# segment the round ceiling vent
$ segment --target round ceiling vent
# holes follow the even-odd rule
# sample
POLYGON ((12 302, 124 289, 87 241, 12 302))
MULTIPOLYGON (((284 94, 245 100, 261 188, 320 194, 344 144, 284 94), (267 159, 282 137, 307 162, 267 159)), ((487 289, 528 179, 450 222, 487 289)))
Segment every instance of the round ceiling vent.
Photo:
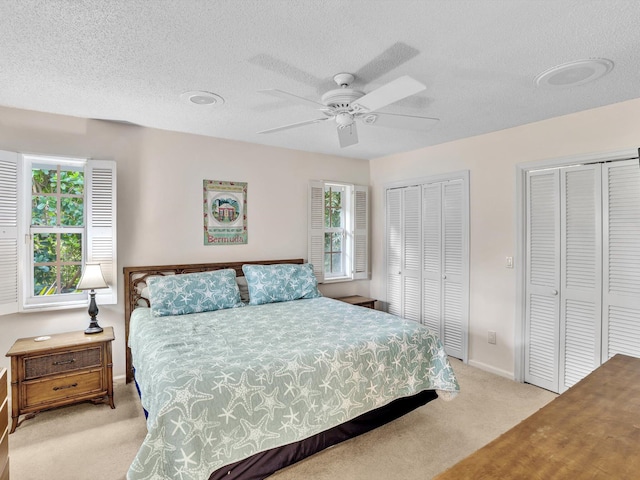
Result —
POLYGON ((180 97, 184 100, 197 105, 204 105, 223 104, 225 100, 220 96, 211 92, 203 91, 190 91, 183 93, 180 97))
POLYGON ((582 85, 593 81, 609 73, 613 68, 614 64, 611 60, 605 59, 586 59, 565 63, 551 68, 541 73, 535 77, 535 84, 540 87, 553 88, 562 88, 582 85))

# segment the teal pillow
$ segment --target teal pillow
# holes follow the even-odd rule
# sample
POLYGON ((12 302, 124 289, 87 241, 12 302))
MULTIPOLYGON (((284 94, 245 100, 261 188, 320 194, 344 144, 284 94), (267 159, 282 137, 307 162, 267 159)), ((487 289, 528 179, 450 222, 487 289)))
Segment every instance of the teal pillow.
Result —
POLYGON ((250 306, 268 303, 288 301, 305 298, 314 298, 322 296, 317 287, 317 280, 313 272, 313 266, 308 264, 251 265, 247 264, 242 267, 249 289, 250 306))
POLYGON ((235 277, 235 270, 231 269, 166 276, 156 276, 148 279, 149 297, 152 314, 157 317, 171 315, 178 315, 211 311, 242 306, 238 287, 235 277))

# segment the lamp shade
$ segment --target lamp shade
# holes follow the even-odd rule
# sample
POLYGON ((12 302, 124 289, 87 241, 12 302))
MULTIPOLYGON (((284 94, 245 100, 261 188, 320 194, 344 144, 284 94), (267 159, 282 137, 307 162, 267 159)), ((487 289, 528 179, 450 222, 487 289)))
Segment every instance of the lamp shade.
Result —
POLYGON ((91 290, 96 289, 109 288, 105 280, 103 275, 99 264, 86 264, 81 278, 76 288, 79 290, 91 290))

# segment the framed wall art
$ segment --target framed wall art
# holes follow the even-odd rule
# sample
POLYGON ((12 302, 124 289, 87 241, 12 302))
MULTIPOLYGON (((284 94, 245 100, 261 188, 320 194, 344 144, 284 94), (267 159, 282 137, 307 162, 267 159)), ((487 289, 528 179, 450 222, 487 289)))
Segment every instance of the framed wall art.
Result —
POLYGON ((248 243, 247 226, 247 182, 236 182, 209 180, 203 180, 203 187, 204 245, 235 245, 248 243))

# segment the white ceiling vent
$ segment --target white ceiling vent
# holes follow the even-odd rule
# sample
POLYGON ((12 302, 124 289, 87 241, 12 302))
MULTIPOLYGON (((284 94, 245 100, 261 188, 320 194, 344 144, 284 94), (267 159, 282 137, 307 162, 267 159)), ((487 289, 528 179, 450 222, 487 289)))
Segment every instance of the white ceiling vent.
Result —
POLYGON ((211 92, 203 91, 189 91, 183 93, 180 97, 184 100, 190 103, 198 105, 212 105, 216 104, 220 105, 224 103, 224 99, 220 96, 211 92))
POLYGON ((607 59, 600 58, 596 59, 589 59, 574 61, 555 66, 543 72, 535 77, 535 84, 540 87, 551 88, 563 88, 576 86, 586 84, 604 76, 613 69, 614 63, 607 59))

